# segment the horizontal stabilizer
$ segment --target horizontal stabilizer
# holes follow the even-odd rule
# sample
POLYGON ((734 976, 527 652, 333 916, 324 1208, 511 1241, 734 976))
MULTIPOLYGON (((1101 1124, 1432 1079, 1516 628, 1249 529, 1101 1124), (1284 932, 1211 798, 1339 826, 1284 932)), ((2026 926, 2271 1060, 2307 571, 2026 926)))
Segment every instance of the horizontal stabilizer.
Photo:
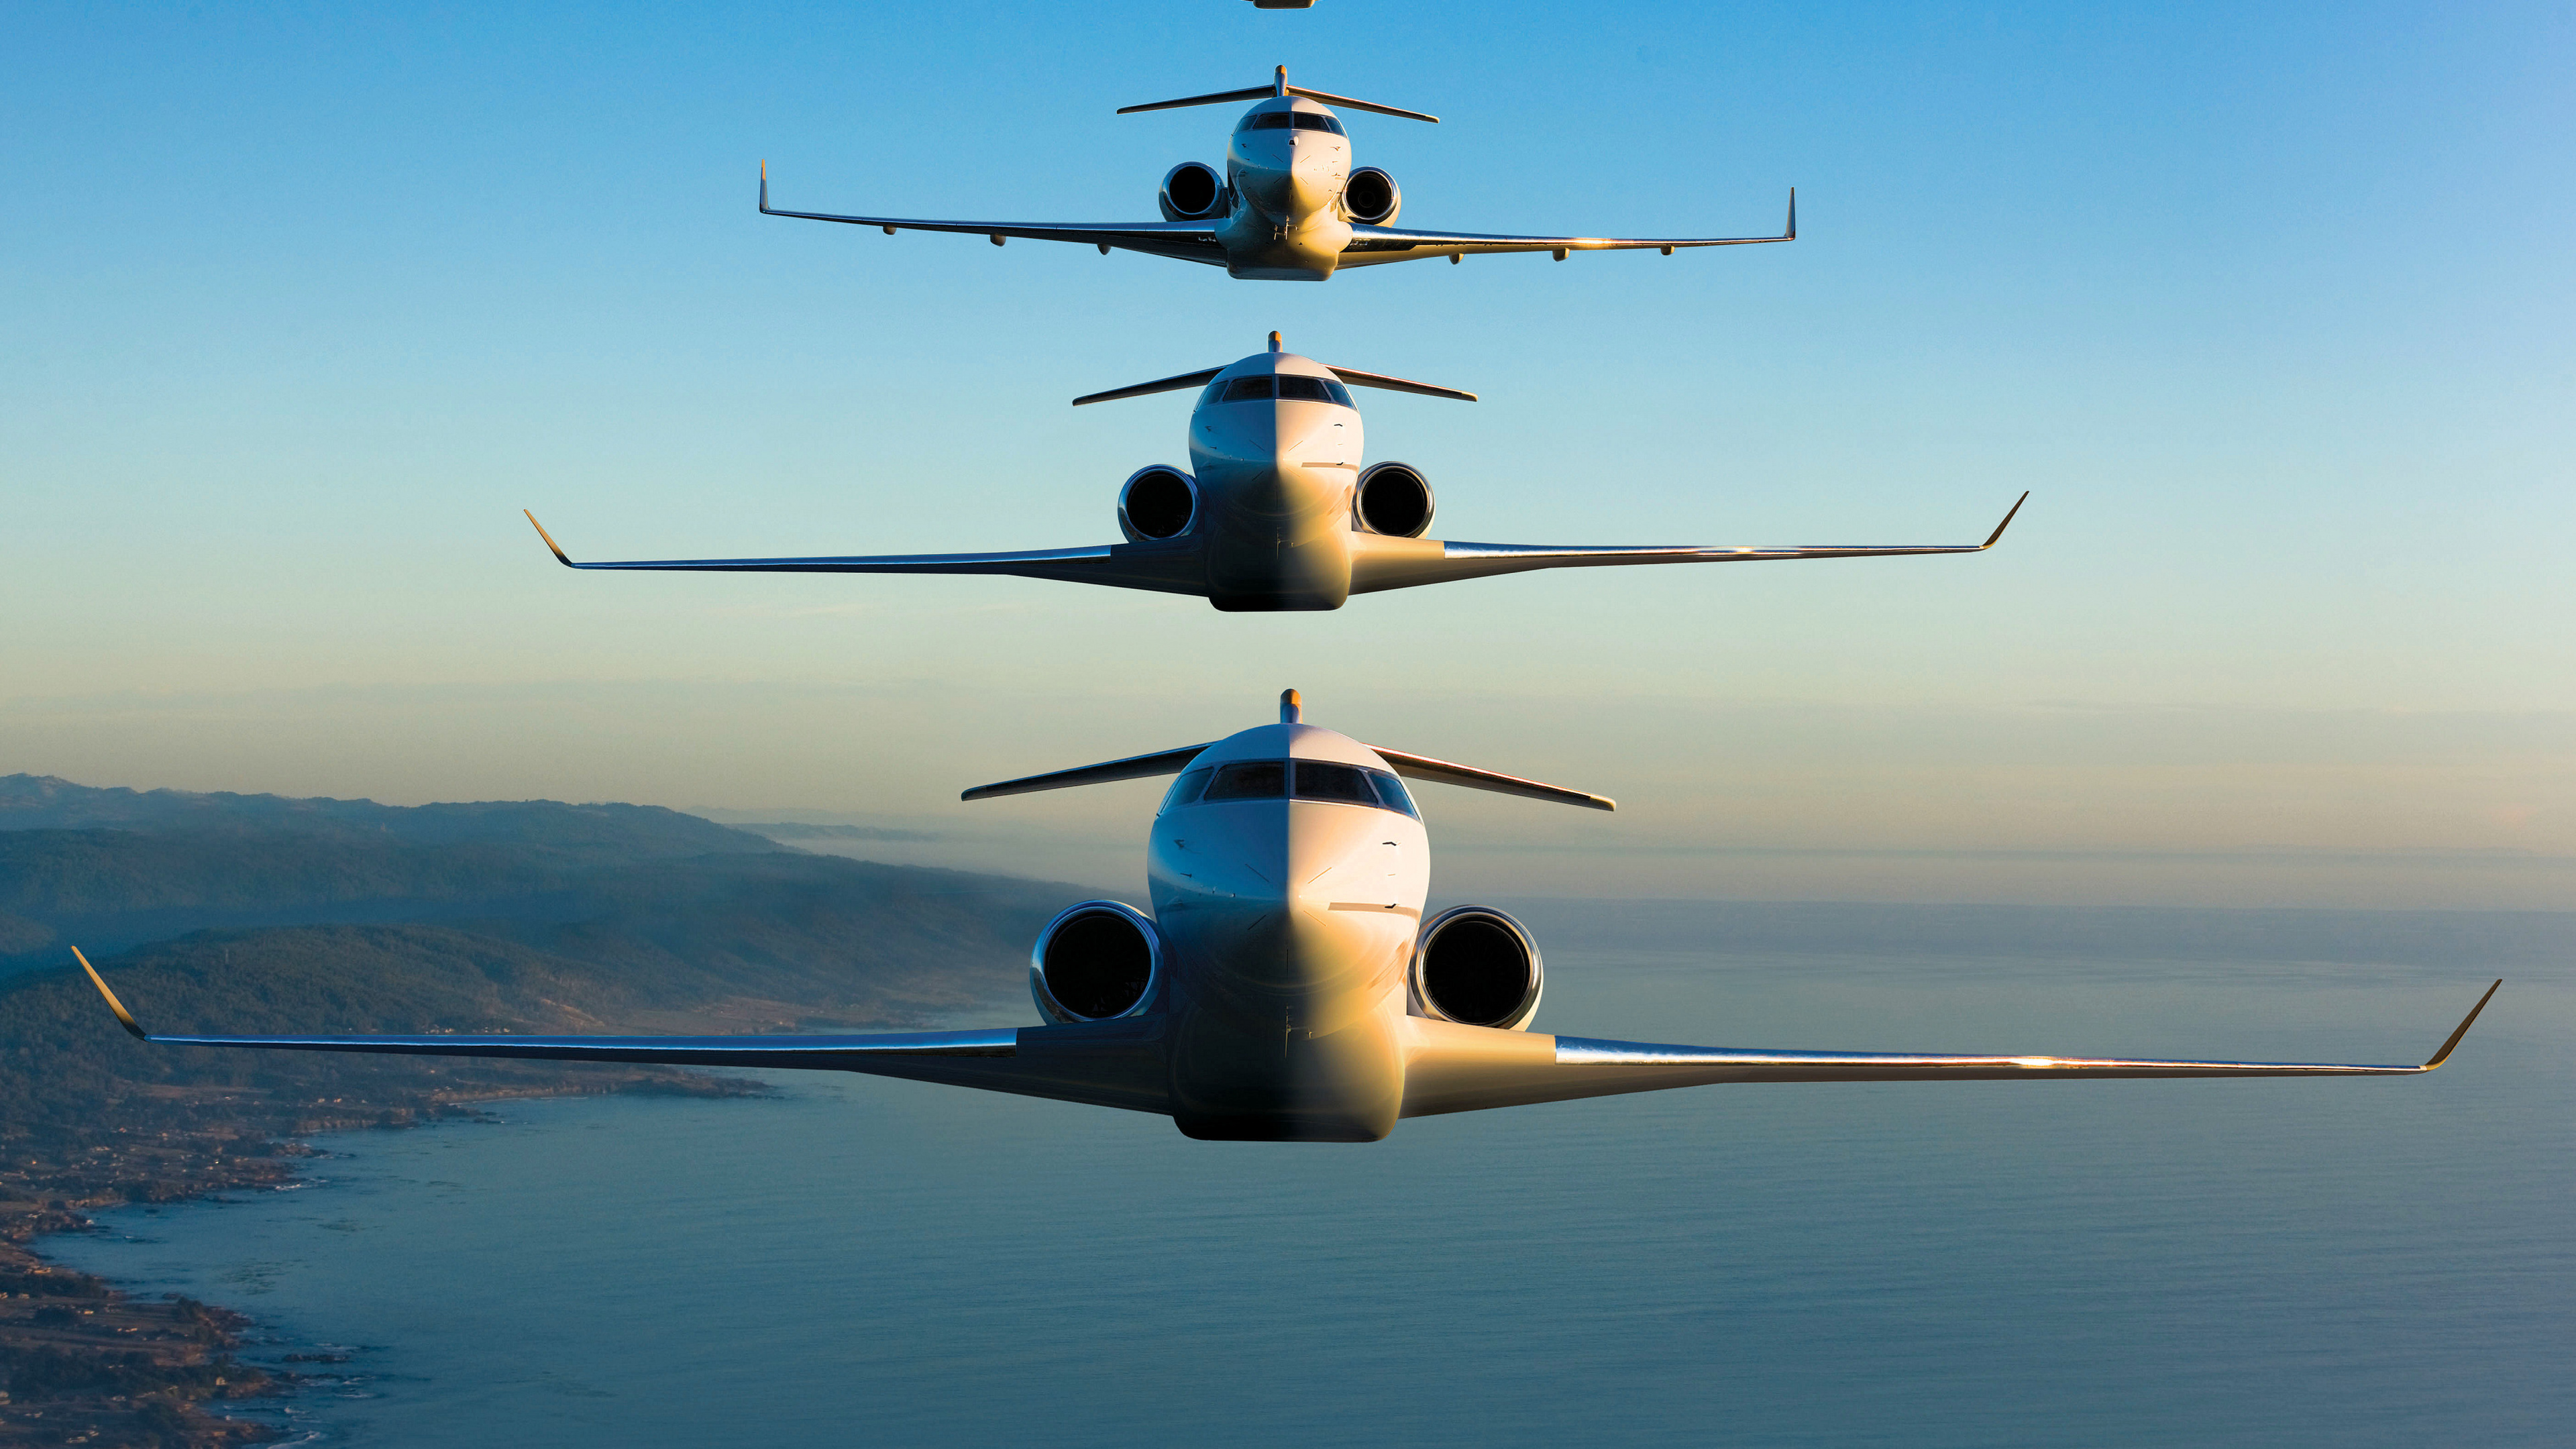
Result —
POLYGON ((1478 401, 1477 395, 1470 392, 1327 364, 1328 369, 1347 384, 1471 402, 1478 401))
POLYGON ((1277 67, 1272 85, 1227 91, 1122 107, 1116 113, 1121 115, 1206 105, 1254 101, 1293 95, 1315 100, 1324 104, 1436 124, 1439 118, 1428 114, 1289 85, 1284 65, 1277 67))
POLYGON ((1009 780, 962 791, 961 801, 973 801, 1033 792, 1129 780, 1178 773, 1213 741, 1171 750, 1009 780))
POLYGON ((1375 746, 1369 746, 1401 776, 1426 782, 1447 784, 1612 812, 1617 804, 1609 798, 1477 768, 1375 746))
POLYGON ((1078 397, 1071 402, 1075 406, 1142 396, 1156 393, 1200 387, 1213 380, 1223 368, 1208 368, 1202 370, 1078 397))

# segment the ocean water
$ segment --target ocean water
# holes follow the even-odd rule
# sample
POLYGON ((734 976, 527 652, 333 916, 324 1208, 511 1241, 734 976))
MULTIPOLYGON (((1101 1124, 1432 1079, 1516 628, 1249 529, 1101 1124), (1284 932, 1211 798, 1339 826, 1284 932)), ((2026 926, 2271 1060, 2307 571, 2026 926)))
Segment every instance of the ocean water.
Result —
POLYGON ((2247 951, 2117 949, 2085 957, 1890 945, 1843 953, 1728 940, 1722 915, 1530 912, 1550 955, 1542 1029, 1730 1045, 2419 1061, 2497 974, 2511 978, 2449 1067, 2419 1080, 1737 1085, 1410 1122, 1376 1146, 1193 1144, 1157 1119, 889 1081, 782 1073, 766 1101, 582 1100, 504 1105, 499 1123, 335 1135, 302 1189, 105 1217, 106 1233, 50 1241, 48 1252, 146 1291, 182 1291, 258 1315, 270 1357, 332 1344, 352 1355, 292 1415, 318 1442, 364 1446, 1032 1443, 2001 1445, 2566 1444, 2576 1437, 2576 978, 2567 964, 2416 963, 2270 933, 2247 951))

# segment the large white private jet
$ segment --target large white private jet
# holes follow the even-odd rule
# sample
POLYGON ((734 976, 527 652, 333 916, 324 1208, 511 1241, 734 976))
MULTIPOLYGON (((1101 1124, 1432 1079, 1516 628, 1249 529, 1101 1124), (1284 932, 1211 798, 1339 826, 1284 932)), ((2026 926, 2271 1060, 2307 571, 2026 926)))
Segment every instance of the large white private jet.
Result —
POLYGON ((1574 251, 1657 249, 1668 256, 1677 249, 1786 242, 1797 238, 1794 188, 1783 233, 1777 236, 1643 239, 1495 234, 1398 229, 1401 192, 1393 177, 1379 167, 1352 168, 1348 134, 1332 106, 1433 123, 1435 116, 1289 85, 1282 65, 1269 85, 1125 107, 1118 114, 1257 100, 1231 133, 1223 175, 1203 162, 1181 162, 1166 173, 1158 193, 1162 223, 1073 224, 937 220, 780 210, 770 205, 765 163, 761 167, 759 209, 769 215, 877 227, 889 235, 905 229, 984 235, 997 247, 1014 238, 1079 243, 1224 266, 1234 278, 1326 281, 1340 268, 1431 258, 1546 251, 1561 261, 1574 251))
POLYGON ((1551 568, 1977 553, 1994 546, 2020 506, 2020 500, 1981 544, 1748 546, 1496 544, 1429 540, 1435 498, 1423 472, 1402 462, 1364 465, 1362 426, 1350 385, 1474 402, 1473 393, 1317 362, 1282 350, 1275 331, 1268 350, 1230 364, 1075 398, 1076 406, 1173 390, 1201 389, 1188 430, 1190 469, 1153 465, 1131 474, 1117 494, 1116 515, 1126 543, 1016 552, 590 562, 576 562, 528 515, 560 563, 578 569, 720 572, 1000 574, 1191 595, 1227 611, 1327 610, 1341 607, 1351 595, 1551 568))
POLYGON ((1044 1026, 859 1036, 246 1036, 146 1034, 84 956, 81 963, 129 1033, 154 1044, 854 1071, 1168 1115, 1194 1139, 1366 1142, 1386 1137, 1403 1118, 1716 1083, 2246 1076, 2414 1075, 2442 1066, 2500 982, 2422 1065, 2350 1065, 1712 1048, 1541 1034, 1528 1030, 1543 993, 1542 959, 1530 932, 1501 910, 1463 905, 1423 921, 1429 876, 1427 834, 1404 777, 1609 811, 1603 797, 1381 747, 1302 722, 1296 691, 1283 693, 1279 720, 1218 741, 977 787, 966 800, 1178 773, 1149 831, 1150 915, 1120 901, 1092 900, 1068 907, 1040 932, 1031 954, 1031 989, 1044 1026))

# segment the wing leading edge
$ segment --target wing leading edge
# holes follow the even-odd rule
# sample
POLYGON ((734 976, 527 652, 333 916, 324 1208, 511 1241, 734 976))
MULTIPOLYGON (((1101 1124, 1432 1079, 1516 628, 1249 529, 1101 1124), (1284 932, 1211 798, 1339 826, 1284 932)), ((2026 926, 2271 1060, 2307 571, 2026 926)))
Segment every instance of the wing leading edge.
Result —
POLYGON ((871 556, 839 556, 590 562, 574 562, 529 511, 523 510, 557 560, 568 568, 586 570, 724 572, 947 574, 1003 575, 1202 596, 1207 592, 1199 551, 1191 544, 1118 544, 1029 551, 871 556))
POLYGON ((1721 238, 1615 238, 1465 233, 1356 225, 1340 256, 1339 266, 1348 267, 1422 259, 1547 251, 1561 260, 1574 251, 1656 249, 1668 255, 1680 249, 1793 242, 1797 237, 1795 190, 1791 189, 1784 232, 1773 236, 1721 238))
POLYGON ((840 1036, 817 1035, 657 1037, 433 1034, 421 1035, 177 1035, 146 1032, 77 947, 73 954, 129 1035, 151 1045, 698 1066, 846 1071, 1168 1114, 1168 1086, 1160 1068, 1159 1021, 1151 1018, 1027 1028, 840 1036))
POLYGON ((2039 1055, 1947 1055, 1730 1049, 1531 1034, 1413 1019, 1418 1048, 1408 1071, 1403 1115, 1409 1117, 1721 1083, 2277 1076, 2402 1076, 2427 1074, 2445 1063, 2501 984, 2493 983, 2434 1055, 2422 1064, 2296 1063, 2060 1057, 2039 1055))
POLYGON ((1213 222, 1081 224, 964 221, 816 213, 777 209, 770 206, 764 162, 760 174, 759 209, 763 215, 877 227, 889 235, 906 230, 982 235, 998 246, 1010 238, 1091 244, 1105 254, 1115 248, 1218 266, 1227 265, 1224 250, 1216 239, 1213 222))
POLYGON ((1995 547, 2029 495, 2025 490, 1987 539, 1979 544, 1873 546, 1825 545, 1771 547, 1682 545, 1581 546, 1483 543, 1359 536, 1353 559, 1352 594, 1374 592, 1553 568, 1634 565, 1779 561, 1979 553, 1995 547))

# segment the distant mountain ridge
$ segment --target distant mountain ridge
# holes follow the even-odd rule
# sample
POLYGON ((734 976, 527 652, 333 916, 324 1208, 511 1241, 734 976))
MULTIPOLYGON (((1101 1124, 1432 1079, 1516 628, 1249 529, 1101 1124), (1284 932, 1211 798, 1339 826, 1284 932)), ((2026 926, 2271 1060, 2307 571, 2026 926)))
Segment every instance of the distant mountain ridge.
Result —
MULTIPOLYGON (((849 1003, 828 984, 836 971, 907 978, 903 953, 956 965, 956 908, 1032 934, 1072 888, 822 856, 650 804, 566 804, 549 799, 469 804, 376 804, 373 799, 288 799, 274 795, 108 789, 20 772, 0 778, 0 976, 63 966, 71 943, 98 957, 187 933, 295 926, 449 926, 591 959, 730 972, 750 994, 849 1003)), ((697 995, 667 979, 665 995, 697 995)), ((970 930, 980 952, 998 944, 970 930)), ((1007 960, 1026 946, 998 946, 1007 960)))
POLYGON ((490 842, 551 848, 572 856, 633 859, 776 850, 767 839, 662 807, 614 803, 573 804, 548 800, 389 806, 370 800, 84 786, 52 776, 0 775, 0 831, 117 829, 147 831, 256 829, 341 838, 374 837, 424 846, 490 842))

